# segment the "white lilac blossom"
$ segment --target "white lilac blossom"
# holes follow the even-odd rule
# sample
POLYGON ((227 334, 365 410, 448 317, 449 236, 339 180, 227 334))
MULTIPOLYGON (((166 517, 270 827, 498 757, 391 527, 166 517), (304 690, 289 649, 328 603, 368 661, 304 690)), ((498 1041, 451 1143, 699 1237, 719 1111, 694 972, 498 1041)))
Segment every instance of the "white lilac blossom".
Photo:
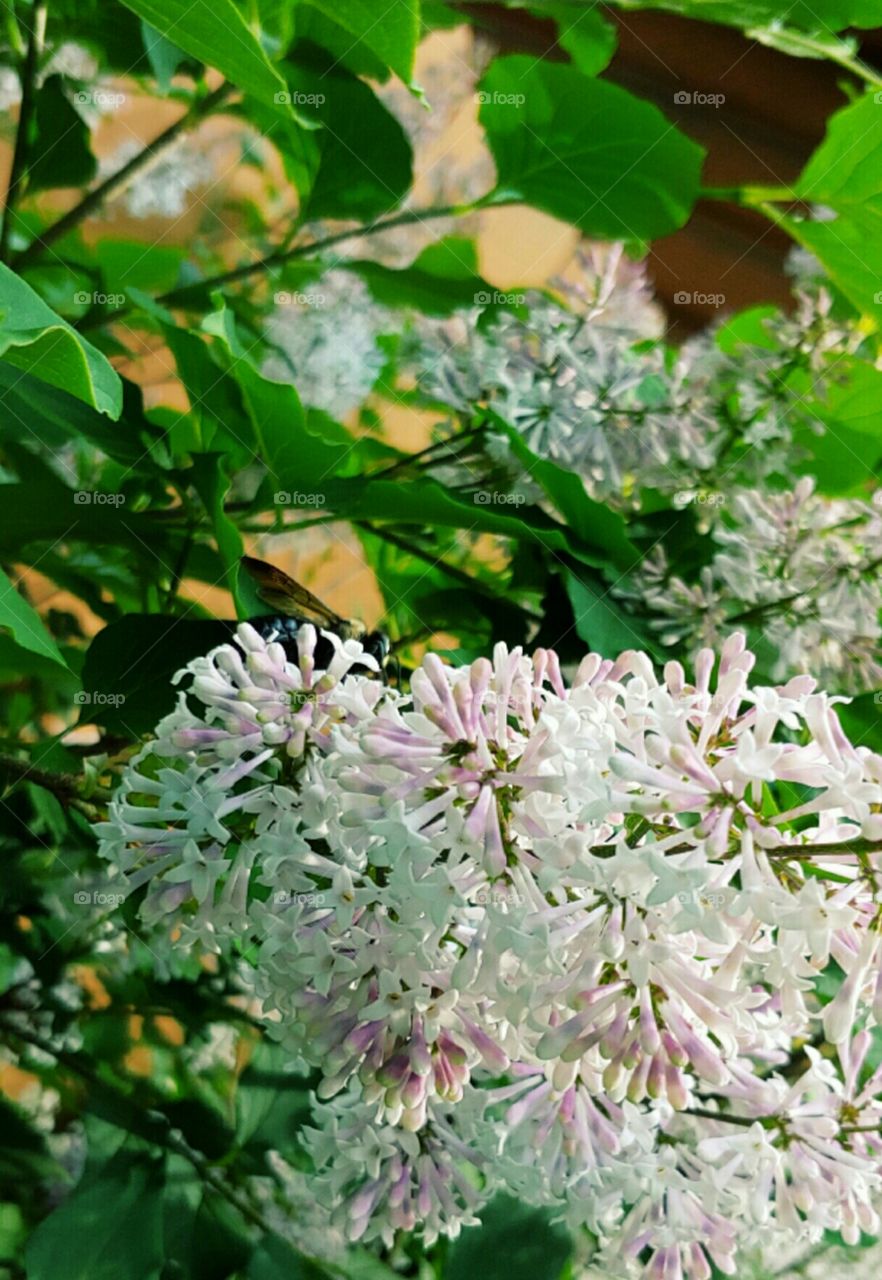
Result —
POLYGON ((707 503, 707 521, 715 549, 697 584, 689 584, 672 571, 662 548, 656 548, 618 593, 638 602, 665 644, 684 644, 690 650, 717 645, 739 621, 757 626, 772 657, 772 678, 810 671, 836 690, 859 692, 882 685, 879 648, 882 637, 882 501, 877 493, 870 502, 860 499, 827 499, 817 494, 812 477, 803 477, 786 493, 733 488, 724 501, 707 503))
POLYGON ((846 1241, 878 1232, 882 1176, 882 1069, 869 1065, 882 1028, 882 757, 846 738, 832 698, 802 674, 775 688, 750 683, 754 659, 739 634, 697 655, 693 676, 672 661, 659 674, 643 652, 586 656, 568 685, 553 652, 505 649, 455 669, 429 653, 405 690, 388 687, 359 643, 326 636, 333 655, 326 670, 316 666, 316 631, 302 628, 298 663, 243 623, 236 640, 186 668, 178 706, 129 766, 100 834, 103 852, 141 901, 156 952, 206 948, 238 958, 249 993, 294 1066, 319 1073, 313 1127, 306 1136, 314 1194, 335 1234, 390 1246, 399 1232, 454 1236, 498 1189, 551 1209, 574 1229, 594 1232, 609 1272, 666 1280, 736 1273, 739 1246, 796 1247, 838 1230, 846 1241))
MULTIPOLYGON (((179 218, 189 206, 196 191, 210 183, 215 174, 215 163, 205 147, 185 137, 138 175, 126 189, 124 199, 126 210, 131 216, 141 219, 154 217, 179 218)), ((106 176, 115 173, 136 155, 143 151, 143 145, 136 140, 124 141, 100 166, 99 175, 106 176)))
POLYGON ((272 348, 263 368, 267 377, 295 383, 301 401, 339 418, 363 403, 377 381, 387 360, 378 340, 390 327, 390 315, 386 309, 372 303, 366 286, 352 273, 342 269, 326 272, 315 286, 275 295, 276 304, 266 323, 266 334, 272 348))
POLYGON ((671 350, 661 341, 661 325, 642 270, 614 251, 583 251, 581 275, 560 300, 530 294, 527 315, 504 313, 491 323, 475 314, 443 323, 423 321, 407 367, 428 402, 449 411, 450 463, 434 472, 452 484, 507 490, 535 503, 544 497, 525 477, 507 435, 488 426, 470 437, 467 452, 456 448, 458 428, 485 405, 522 436, 535 453, 579 475, 590 495, 623 509, 640 508, 649 489, 677 508, 692 506, 698 529, 715 543, 709 562, 687 579, 672 566, 661 542, 653 547, 639 568, 613 587, 666 642, 693 654, 704 645, 718 646, 737 624, 760 629, 770 678, 810 671, 836 692, 863 692, 882 683, 878 652, 882 603, 881 508, 876 500, 825 498, 793 470, 807 458, 803 441, 827 429, 811 407, 821 405, 867 337, 858 322, 840 318, 816 264, 804 254, 797 260, 793 315, 779 315, 750 341, 722 340, 718 325, 671 350))
MULTIPOLYGON (((663 319, 642 268, 625 257, 619 245, 600 250, 590 245, 580 253, 576 281, 558 281, 558 296, 529 291, 524 312, 503 311, 491 321, 477 310, 444 322, 421 321, 416 340, 406 350, 405 370, 429 402, 471 422, 476 406, 486 406, 522 435, 533 451, 580 475, 592 496, 625 506, 640 506, 641 490, 654 489, 669 495, 707 490, 713 476, 722 488, 788 473, 799 453, 796 428, 823 431, 823 423, 810 409, 799 374, 810 375, 812 399, 821 402, 843 359, 866 346, 866 335, 858 323, 839 320, 828 287, 802 262, 796 283, 794 314, 777 316, 760 337, 722 342, 716 325, 674 349, 663 342, 663 319)), ((494 438, 490 458, 498 463, 502 437, 494 438)))

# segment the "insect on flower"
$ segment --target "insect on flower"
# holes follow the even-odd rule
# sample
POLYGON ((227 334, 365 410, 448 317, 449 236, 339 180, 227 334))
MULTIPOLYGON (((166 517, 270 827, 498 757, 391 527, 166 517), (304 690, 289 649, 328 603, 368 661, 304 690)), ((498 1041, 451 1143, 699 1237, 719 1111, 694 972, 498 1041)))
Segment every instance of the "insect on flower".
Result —
MULTIPOLYGON (((307 589, 280 569, 262 560, 246 556, 239 562, 257 585, 260 598, 278 613, 250 618, 251 625, 266 639, 275 638, 281 643, 292 660, 298 661, 297 634, 302 625, 310 623, 322 630, 332 632, 343 640, 354 639, 361 643, 366 653, 370 654, 382 668, 389 654, 389 638, 381 631, 369 631, 358 619, 342 619, 307 589)), ((319 634, 316 658, 319 666, 331 657, 330 642, 319 634)))

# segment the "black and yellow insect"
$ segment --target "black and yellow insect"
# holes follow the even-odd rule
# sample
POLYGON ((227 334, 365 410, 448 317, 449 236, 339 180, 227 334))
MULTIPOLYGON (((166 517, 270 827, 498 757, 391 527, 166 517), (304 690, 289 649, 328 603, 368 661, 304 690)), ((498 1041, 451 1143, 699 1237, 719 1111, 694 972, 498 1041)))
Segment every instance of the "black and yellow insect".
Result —
MULTIPOLYGON (((276 612, 249 619, 251 625, 265 638, 275 638, 281 643, 292 660, 297 661, 297 633, 305 623, 312 623, 317 629, 333 633, 343 639, 357 639, 382 668, 389 653, 389 640, 381 631, 370 631, 358 620, 341 618, 307 589, 277 567, 247 555, 241 559, 241 566, 257 584, 259 597, 276 612)), ((315 660, 319 666, 326 665, 332 655, 330 642, 319 634, 315 660)))

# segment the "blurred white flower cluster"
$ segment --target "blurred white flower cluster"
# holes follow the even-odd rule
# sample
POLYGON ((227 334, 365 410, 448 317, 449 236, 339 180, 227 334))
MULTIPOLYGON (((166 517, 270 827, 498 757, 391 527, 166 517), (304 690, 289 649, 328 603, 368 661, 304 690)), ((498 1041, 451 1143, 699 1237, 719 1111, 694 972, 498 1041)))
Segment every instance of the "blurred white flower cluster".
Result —
MULTIPOLYGON (((534 453, 580 475, 590 496, 627 511, 645 509, 647 496, 696 511, 696 525, 715 545, 698 576, 686 581, 660 544, 614 593, 631 602, 667 644, 685 644, 688 651, 720 643, 735 625, 760 626, 774 679, 807 670, 839 692, 878 688, 882 674, 877 655, 882 605, 879 502, 822 497, 798 471, 807 458, 806 442, 831 428, 823 420, 825 399, 868 338, 857 322, 838 318, 831 295, 806 256, 796 259, 795 310, 791 316, 755 317, 735 332, 718 325, 673 351, 661 340, 662 320, 643 273, 615 247, 584 251, 579 283, 562 286, 564 301, 531 294, 524 315, 504 311, 492 323, 474 314, 442 323, 422 321, 406 367, 428 404, 450 411, 451 450, 459 427, 488 408, 523 436, 534 453)), ((468 453, 434 474, 450 483, 502 487, 537 498, 506 435, 487 428, 468 453)))
POLYGON ((328 669, 317 667, 315 630, 299 631, 299 662, 244 623, 232 643, 189 665, 179 705, 130 765, 100 833, 102 850, 131 890, 146 889, 140 909, 158 951, 197 947, 247 958, 246 981, 291 1060, 322 1075, 307 1145, 315 1168, 310 1183, 334 1237, 391 1242, 400 1229, 453 1236, 498 1189, 552 1209, 573 1228, 597 1236, 608 1273, 672 1280, 736 1273, 738 1246, 778 1248, 840 1231, 847 1242, 878 1232, 882 1169, 880 1034, 882 1023, 882 758, 844 736, 833 700, 804 675, 775 688, 750 685, 753 657, 738 634, 698 656, 693 677, 672 661, 659 676, 643 652, 586 656, 568 687, 553 652, 505 649, 455 669, 427 655, 407 692, 386 686, 358 642, 335 639, 328 669))
POLYGON ((727 496, 726 519, 714 519, 709 532, 716 548, 696 583, 687 583, 673 571, 661 546, 642 562, 632 579, 617 590, 647 611, 664 644, 718 645, 735 625, 757 627, 771 656, 769 664, 773 677, 780 680, 793 673, 811 671, 834 689, 857 693, 882 686, 880 651, 882 599, 882 494, 876 493, 871 501, 828 499, 816 494, 813 478, 803 476, 788 493, 737 488, 727 496))

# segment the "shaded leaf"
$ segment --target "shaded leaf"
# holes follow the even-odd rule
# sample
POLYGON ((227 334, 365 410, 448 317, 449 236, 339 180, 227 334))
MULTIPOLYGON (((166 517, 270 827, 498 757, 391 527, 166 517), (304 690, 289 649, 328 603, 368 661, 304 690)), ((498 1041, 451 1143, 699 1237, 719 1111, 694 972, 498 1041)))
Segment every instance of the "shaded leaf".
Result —
POLYGON ((119 417, 122 407, 122 385, 119 377, 105 356, 45 304, 36 292, 4 264, 0 264, 0 355, 10 364, 84 401, 115 420, 119 417))
POLYGON ((686 223, 697 197, 704 150, 685 136, 652 105, 607 82, 591 79, 572 66, 538 61, 524 54, 495 59, 480 82, 480 116, 497 168, 496 202, 525 202, 578 227, 588 236, 641 242, 670 233, 686 223))
POLYGON ((121 1151, 92 1176, 86 1176, 68 1199, 38 1225, 27 1246, 27 1280, 119 1280, 123 1275, 131 1280, 158 1280, 163 1262, 162 1227, 162 1198, 163 1176, 161 1163, 146 1154, 121 1151))
POLYGON ((30 651, 66 667, 67 665, 54 640, 47 630, 40 616, 18 591, 0 567, 0 627, 10 631, 17 644, 30 651))

